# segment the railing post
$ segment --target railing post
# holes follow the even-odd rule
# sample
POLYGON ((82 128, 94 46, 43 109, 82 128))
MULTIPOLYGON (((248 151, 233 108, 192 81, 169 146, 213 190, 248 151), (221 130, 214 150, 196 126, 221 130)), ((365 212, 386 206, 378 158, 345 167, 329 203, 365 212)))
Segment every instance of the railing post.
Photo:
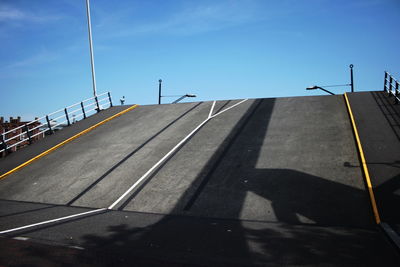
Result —
POLYGON ((110 107, 113 107, 111 96, 110 92, 108 92, 108 96, 110 104, 110 107))
POLYGON ((50 121, 48 115, 46 115, 46 118, 49 130, 50 134, 53 134, 53 131, 51 127, 50 121))
POLYGON ((97 96, 95 96, 95 99, 97 108, 97 112, 100 112, 100 108, 97 96))
POLYGON ((396 81, 395 94, 395 104, 398 104, 399 102, 398 98, 399 96, 399 83, 400 82, 396 81))
POLYGON ((392 83, 393 79, 391 75, 389 75, 389 96, 392 96, 393 95, 392 90, 392 83))
POLYGON ((83 118, 86 119, 86 115, 84 107, 83 102, 81 102, 81 106, 83 115, 83 118))
POLYGON ((388 74, 385 70, 384 82, 384 86, 383 91, 387 91, 387 88, 386 90, 387 86, 387 76, 388 74))
POLYGON ((24 127, 27 134, 29 140, 29 144, 32 144, 32 141, 30 132, 29 128, 27 124, 26 123, 24 127))
POLYGON ((5 138, 4 134, 3 132, 0 136, 0 149, 4 149, 5 151, 3 152, 7 152, 7 145, 4 138, 5 138))
POLYGON ((64 109, 67 121, 69 127, 71 125, 70 122, 70 120, 68 114, 67 108, 64 109))

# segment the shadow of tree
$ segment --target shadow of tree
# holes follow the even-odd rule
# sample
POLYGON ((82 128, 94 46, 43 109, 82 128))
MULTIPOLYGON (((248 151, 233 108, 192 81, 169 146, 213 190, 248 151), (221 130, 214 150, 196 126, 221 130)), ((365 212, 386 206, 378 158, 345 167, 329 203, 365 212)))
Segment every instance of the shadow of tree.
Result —
POLYGON ((372 230, 340 227, 325 227, 237 220, 173 215, 165 215, 156 223, 151 223, 141 227, 125 224, 108 227, 107 235, 85 235, 85 246, 107 255, 118 255, 118 259, 128 264, 150 259, 157 260, 159 265, 168 266, 173 264, 191 266, 258 266, 319 265, 340 266, 349 265, 376 266, 382 264, 386 266, 396 266, 398 260, 378 233, 372 230))

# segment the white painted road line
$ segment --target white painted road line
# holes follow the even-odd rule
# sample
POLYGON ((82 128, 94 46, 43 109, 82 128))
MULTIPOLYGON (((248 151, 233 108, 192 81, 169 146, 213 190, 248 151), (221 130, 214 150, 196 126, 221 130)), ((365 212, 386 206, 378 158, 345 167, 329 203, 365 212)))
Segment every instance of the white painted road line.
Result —
POLYGON ((108 207, 108 209, 112 209, 120 202, 130 193, 145 179, 159 166, 173 153, 192 136, 206 123, 213 118, 222 113, 246 101, 248 99, 246 99, 214 115, 211 115, 215 106, 216 101, 214 101, 210 110, 209 115, 208 117, 193 130, 183 139, 152 167, 144 174, 122 195, 112 204, 108 207))
POLYGON ((216 101, 214 101, 211 108, 209 113, 208 118, 211 118, 212 116, 213 111, 216 103, 216 101))
POLYGON ((45 221, 33 224, 27 225, 20 227, 15 228, 6 230, 0 232, 0 234, 4 234, 8 233, 25 229, 33 227, 47 224, 61 221, 66 220, 77 217, 82 216, 107 210, 106 208, 103 208, 99 209, 93 210, 86 212, 80 213, 59 218, 45 221))
POLYGON ((160 165, 173 153, 188 139, 193 135, 207 122, 212 118, 210 117, 209 117, 200 124, 191 132, 183 139, 173 148, 162 158, 141 177, 120 197, 112 204, 108 207, 108 209, 112 209, 113 208, 125 197, 133 190, 146 178, 160 165))
POLYGON ((245 99, 233 105, 232 106, 225 109, 210 117, 213 118, 228 110, 229 110, 238 105, 248 100, 249 99, 245 99))

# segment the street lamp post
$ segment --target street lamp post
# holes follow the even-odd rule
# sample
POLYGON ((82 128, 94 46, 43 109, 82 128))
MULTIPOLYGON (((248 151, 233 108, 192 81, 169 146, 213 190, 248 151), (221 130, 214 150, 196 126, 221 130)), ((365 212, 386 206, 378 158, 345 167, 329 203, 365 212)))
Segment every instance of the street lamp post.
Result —
POLYGON ((335 94, 328 90, 327 90, 324 88, 323 87, 333 87, 346 86, 350 86, 351 88, 351 92, 354 92, 354 88, 353 73, 353 64, 351 64, 349 65, 350 71, 350 80, 351 78, 350 84, 334 85, 329 85, 321 87, 322 86, 319 86, 315 85, 311 87, 307 87, 306 90, 314 90, 319 89, 332 95, 336 95, 335 94))
POLYGON ((353 77, 353 64, 351 64, 349 66, 350 68, 351 82, 350 86, 351 84, 351 92, 354 92, 354 88, 353 77))
POLYGON ((161 104, 161 89, 162 79, 159 79, 159 91, 158 104, 161 104))
POLYGON ((90 53, 91 63, 92 81, 93 91, 94 97, 97 97, 96 81, 95 74, 94 58, 93 51, 92 35, 91 26, 90 7, 90 5, 89 0, 86 0, 87 22, 88 20, 88 33, 89 41, 90 53))
POLYGON ((193 94, 177 95, 167 95, 163 96, 161 93, 162 78, 158 80, 159 84, 159 89, 158 100, 158 104, 161 104, 161 98, 164 97, 180 97, 171 103, 173 104, 178 103, 178 102, 187 97, 195 97, 197 96, 193 94))

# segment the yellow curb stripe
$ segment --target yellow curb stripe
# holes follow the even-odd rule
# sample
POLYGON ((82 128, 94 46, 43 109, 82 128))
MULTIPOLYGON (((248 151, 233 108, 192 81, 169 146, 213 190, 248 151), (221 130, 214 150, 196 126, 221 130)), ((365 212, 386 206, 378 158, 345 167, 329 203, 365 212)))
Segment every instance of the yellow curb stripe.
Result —
POLYGON ((356 137, 357 144, 360 156, 363 169, 367 185, 371 203, 376 223, 380 225, 381 221, 376 203, 376 202, 369 173, 363 150, 361 143, 356 125, 352 111, 346 92, 344 95, 347 107, 350 117, 355 137, 356 137))
POLYGON ((130 107, 106 119, 88 128, 69 138, 60 143, 45 151, 31 159, 18 166, 11 170, 1 175, 0 176, 0 180, 13 173, 28 165, 37 160, 52 152, 79 137, 93 130, 101 125, 130 111, 137 107, 138 107, 138 105, 134 105, 130 107))

